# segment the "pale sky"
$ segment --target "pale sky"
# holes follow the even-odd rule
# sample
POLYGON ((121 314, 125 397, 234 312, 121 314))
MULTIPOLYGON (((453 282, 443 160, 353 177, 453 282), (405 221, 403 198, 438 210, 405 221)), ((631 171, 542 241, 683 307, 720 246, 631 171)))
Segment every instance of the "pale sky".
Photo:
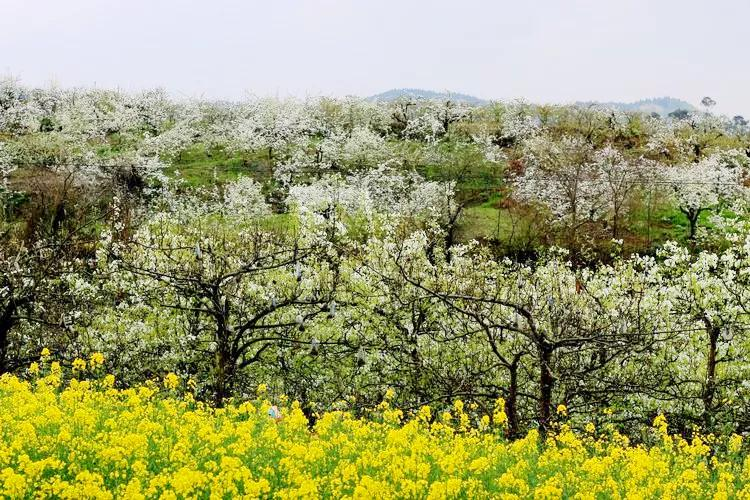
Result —
POLYGON ((232 99, 250 95, 370 95, 393 88, 412 87, 462 92, 490 99, 524 98, 533 102, 569 102, 578 100, 627 101, 670 95, 697 104, 705 94, 717 100, 717 112, 750 116, 750 67, 748 63, 750 0, 458 0, 265 0, 0 0, 0 76, 15 76, 27 85, 94 86, 132 90, 160 86, 177 95, 232 99))

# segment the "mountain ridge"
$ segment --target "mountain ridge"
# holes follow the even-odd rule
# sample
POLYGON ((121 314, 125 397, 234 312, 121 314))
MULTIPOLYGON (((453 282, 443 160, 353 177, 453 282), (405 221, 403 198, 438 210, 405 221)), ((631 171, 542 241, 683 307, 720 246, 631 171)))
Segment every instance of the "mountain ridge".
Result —
MULTIPOLYGON (((610 101, 606 102, 592 101, 579 101, 574 104, 581 106, 596 105, 626 111, 636 111, 646 113, 657 113, 661 115, 666 115, 679 109, 694 112, 697 108, 685 100, 675 98, 668 96, 662 97, 648 98, 630 102, 610 101)), ((491 100, 482 98, 459 92, 445 91, 441 92, 427 89, 409 88, 395 88, 365 98, 369 101, 389 102, 404 97, 410 97, 420 99, 449 99, 479 106, 489 104, 491 100)))
POLYGON ((626 111, 634 111, 646 113, 657 113, 661 115, 667 115, 672 112, 677 110, 694 111, 698 109, 686 101, 668 96, 651 98, 630 102, 625 102, 611 101, 607 102, 589 101, 577 102, 576 105, 586 106, 587 105, 596 105, 626 111))
POLYGON ((426 99, 445 99, 449 98, 455 101, 464 102, 469 104, 482 105, 488 104, 490 101, 463 93, 448 91, 441 92, 430 90, 414 88, 394 88, 381 93, 370 96, 366 98, 369 101, 393 101, 403 97, 408 97, 426 99))

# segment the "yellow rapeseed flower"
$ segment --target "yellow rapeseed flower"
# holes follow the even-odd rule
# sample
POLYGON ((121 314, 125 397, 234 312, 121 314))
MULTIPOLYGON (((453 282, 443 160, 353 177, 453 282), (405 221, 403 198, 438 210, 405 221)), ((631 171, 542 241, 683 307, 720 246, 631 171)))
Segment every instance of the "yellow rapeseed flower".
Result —
POLYGON ((505 409, 506 402, 504 398, 501 397, 496 400, 493 415, 493 420, 494 424, 500 427, 506 426, 508 422, 508 418, 505 409))
MULTIPOLYGON (((181 382, 174 372, 164 376, 163 386, 171 391, 160 391, 157 382, 116 390, 112 374, 98 381, 69 379, 57 364, 49 374, 30 383, 7 373, 0 378, 0 496, 15 498, 391 498, 750 498, 750 458, 743 454, 742 437, 735 435, 718 439, 696 433, 688 439, 667 434, 666 417, 658 415, 653 426, 665 435, 651 446, 630 444, 626 436, 609 427, 595 437, 593 422, 585 426, 587 434, 579 434, 569 425, 561 425, 543 439, 536 429, 511 442, 489 426, 491 415, 481 415, 478 428, 472 428, 466 412, 468 406, 457 400, 438 422, 433 422, 433 409, 424 405, 411 420, 394 405, 366 420, 343 411, 321 412, 312 429, 298 401, 278 408, 284 419, 268 419, 269 402, 259 398, 215 409, 196 401, 192 393, 180 398, 173 391, 181 382)), ((505 401, 498 400, 492 413, 498 423, 505 420, 505 401)))
POLYGON ((103 365, 105 360, 103 354, 102 354, 98 352, 94 352, 90 357, 90 365, 92 369, 103 365))
POLYGON ((654 428, 658 430, 662 434, 667 434, 668 424, 665 416, 660 413, 654 419, 652 424, 654 428))
POLYGON ((728 446, 728 450, 732 453, 738 453, 741 449, 743 440, 742 436, 736 434, 732 434, 729 439, 728 446))
POLYGON ((163 382, 164 387, 170 390, 174 390, 179 386, 180 380, 178 376, 174 373, 170 372, 164 377, 163 382))

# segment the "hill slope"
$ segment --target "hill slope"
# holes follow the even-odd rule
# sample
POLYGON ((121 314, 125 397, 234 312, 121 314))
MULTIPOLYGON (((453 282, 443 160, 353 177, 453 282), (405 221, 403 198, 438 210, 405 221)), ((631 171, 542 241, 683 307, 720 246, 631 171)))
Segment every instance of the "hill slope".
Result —
POLYGON ((399 89, 392 89, 379 94, 368 97, 367 100, 372 101, 392 101, 404 97, 410 97, 420 99, 450 99, 457 101, 464 102, 468 104, 479 105, 487 104, 489 101, 473 96, 461 93, 447 92, 438 92, 430 90, 409 88, 401 88, 399 89))
POLYGON ((646 99, 628 103, 620 102, 580 102, 576 104, 583 105, 596 104, 624 111, 636 111, 646 113, 657 113, 661 115, 666 115, 678 109, 693 111, 697 108, 686 101, 670 97, 661 97, 657 98, 646 99))
MULTIPOLYGON (((657 113, 661 115, 666 115, 678 109, 693 111, 697 108, 684 100, 668 97, 659 97, 630 102, 621 102, 613 101, 607 102, 585 101, 577 102, 578 105, 590 105, 595 104, 624 111, 636 111, 646 113, 657 113)), ((396 100, 403 97, 409 97, 417 99, 450 99, 474 105, 485 105, 491 101, 474 96, 450 91, 440 92, 431 90, 411 88, 399 88, 390 90, 368 97, 367 100, 387 102, 396 100)))

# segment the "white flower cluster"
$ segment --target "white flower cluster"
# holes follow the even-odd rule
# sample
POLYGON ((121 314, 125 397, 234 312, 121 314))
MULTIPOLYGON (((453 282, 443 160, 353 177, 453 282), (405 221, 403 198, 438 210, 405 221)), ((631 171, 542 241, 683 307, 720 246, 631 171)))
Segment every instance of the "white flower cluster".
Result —
POLYGON ((8 184, 11 173, 16 170, 14 159, 6 143, 0 142, 0 192, 4 191, 8 191, 8 184))
POLYGON ((427 181, 415 172, 404 172, 387 164, 383 164, 375 170, 343 177, 338 175, 325 176, 309 185, 295 185, 290 188, 288 204, 308 212, 322 212, 331 207, 340 207, 350 214, 362 213, 369 214, 376 213, 400 216, 440 216, 455 210, 454 185, 450 183, 427 181))
POLYGON ((224 206, 227 214, 231 216, 248 217, 248 218, 265 216, 270 214, 270 209, 262 192, 262 186, 249 177, 241 177, 225 186, 224 195, 224 206))

